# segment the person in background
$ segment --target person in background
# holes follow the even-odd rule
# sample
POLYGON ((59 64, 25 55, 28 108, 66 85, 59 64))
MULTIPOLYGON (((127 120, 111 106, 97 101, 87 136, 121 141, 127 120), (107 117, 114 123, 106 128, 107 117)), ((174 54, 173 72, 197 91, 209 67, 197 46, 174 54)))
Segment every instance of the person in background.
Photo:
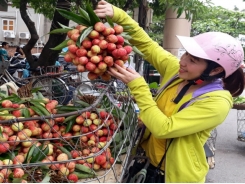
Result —
POLYGON ((2 42, 2 48, 0 50, 0 61, 8 61, 10 57, 10 56, 7 51, 7 50, 9 47, 9 43, 5 42, 2 42))
MULTIPOLYGON (((162 48, 157 42, 153 41, 143 29, 124 11, 102 0, 98 2, 97 8, 93 11, 101 18, 111 17, 113 22, 119 25, 131 27, 131 38, 129 42, 140 50, 144 55, 144 59, 153 65, 160 74, 162 79, 157 96, 153 98, 147 83, 141 75, 133 70, 115 65, 116 69, 110 68, 108 73, 127 84, 140 110, 139 116, 146 128, 140 146, 150 160, 150 164, 147 170, 145 183, 160 182, 175 183, 186 182, 191 183, 204 182, 209 169, 204 149, 204 145, 210 136, 210 132, 224 121, 233 105, 233 96, 238 96, 244 91, 244 81, 243 72, 240 66, 244 59, 244 52, 242 46, 236 39, 229 35, 221 32, 211 32, 203 33, 193 37, 176 36, 186 51, 179 60, 178 58, 162 48)), ((140 163, 135 162, 132 168, 137 168, 140 163)), ((133 177, 139 170, 131 173, 133 177)))
POLYGON ((14 56, 18 57, 20 55, 23 59, 25 55, 22 49, 24 47, 18 46, 17 45, 16 50, 14 54, 14 56))
POLYGON ((21 68, 17 69, 18 74, 18 78, 23 78, 21 77, 25 78, 24 76, 24 72, 25 74, 29 71, 25 71, 26 69, 26 63, 27 63, 25 59, 25 55, 23 51, 21 46, 17 46, 16 49, 15 54, 14 52, 14 57, 20 61, 22 63, 23 63, 24 68, 21 68))
POLYGON ((7 49, 9 48, 9 44, 6 42, 2 42, 2 48, 0 48, 0 74, 2 74, 5 68, 6 69, 7 69, 9 64, 8 61, 10 59, 10 55, 8 54, 7 49))

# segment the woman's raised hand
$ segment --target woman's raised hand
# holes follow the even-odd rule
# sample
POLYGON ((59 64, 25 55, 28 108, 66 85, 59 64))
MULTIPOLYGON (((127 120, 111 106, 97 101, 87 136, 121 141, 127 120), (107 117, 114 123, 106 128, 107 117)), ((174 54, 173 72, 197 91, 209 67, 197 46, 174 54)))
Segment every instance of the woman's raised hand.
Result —
POLYGON ((126 84, 127 84, 137 78, 141 77, 141 75, 134 70, 129 68, 119 66, 119 65, 114 64, 114 65, 116 69, 112 68, 108 68, 110 69, 107 71, 110 75, 115 77, 116 78, 120 80, 126 84))
POLYGON ((111 4, 103 0, 99 1, 97 6, 95 10, 94 11, 98 17, 102 18, 106 18, 106 16, 110 16, 108 17, 112 18, 114 14, 113 9, 111 4))

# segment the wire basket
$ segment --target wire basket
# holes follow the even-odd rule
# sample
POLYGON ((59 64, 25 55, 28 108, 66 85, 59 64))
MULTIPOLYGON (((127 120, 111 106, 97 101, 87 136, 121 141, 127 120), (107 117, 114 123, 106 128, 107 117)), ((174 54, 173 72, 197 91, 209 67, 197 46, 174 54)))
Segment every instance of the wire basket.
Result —
POLYGON ((237 139, 238 141, 242 141, 245 142, 245 104, 233 104, 233 109, 236 109, 237 111, 237 137, 238 135, 237 139))
MULTIPOLYGON (((56 105, 55 110, 48 115, 38 115, 35 112, 31 117, 11 118, 3 118, 0 114, 2 131, 0 141, 0 155, 2 162, 0 172, 0 181, 11 183, 28 182, 32 183, 41 182, 61 183, 74 182, 121 182, 124 174, 134 141, 137 124, 137 115, 135 111, 134 103, 126 86, 119 91, 112 81, 107 83, 99 81, 88 81, 79 83, 89 85, 93 89, 94 93, 88 93, 91 95, 95 94, 94 99, 89 104, 84 101, 77 99, 76 103, 80 102, 80 106, 64 105, 56 105)), ((20 109, 26 109, 30 111, 34 99, 27 99, 29 103, 24 104, 26 107, 19 107, 15 110, 9 109, 8 117, 20 109)), ((80 96, 89 94, 81 92, 80 96)), ((47 103, 45 108, 49 110, 47 103)), ((36 107, 40 107, 37 103, 36 107)))
POLYGON ((208 142, 206 142, 210 149, 213 153, 215 156, 215 147, 217 136, 217 129, 216 128, 212 130, 210 134, 210 136, 207 141, 208 142))

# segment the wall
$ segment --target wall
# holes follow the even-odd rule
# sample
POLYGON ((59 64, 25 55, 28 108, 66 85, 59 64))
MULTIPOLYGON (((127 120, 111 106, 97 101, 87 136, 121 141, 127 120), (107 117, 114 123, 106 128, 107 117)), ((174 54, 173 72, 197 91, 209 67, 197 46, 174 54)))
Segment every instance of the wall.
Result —
MULTIPOLYGON (((6 41, 10 43, 10 45, 14 46, 18 45, 25 44, 28 42, 29 38, 20 38, 20 33, 26 33, 30 35, 27 27, 23 20, 22 20, 19 9, 14 8, 10 5, 8 6, 8 10, 9 11, 5 12, 0 11, 0 41, 6 41), (7 19, 14 20, 14 33, 15 37, 13 38, 8 38, 4 37, 3 30, 3 19, 7 19)), ((48 37, 44 36, 49 31, 50 25, 50 21, 44 18, 44 16, 40 14, 36 14, 32 8, 27 8, 27 12, 30 18, 35 24, 39 37, 40 37, 37 43, 38 46, 42 46, 43 43, 46 43, 48 37), (44 25, 44 21, 46 21, 45 23, 44 25)))

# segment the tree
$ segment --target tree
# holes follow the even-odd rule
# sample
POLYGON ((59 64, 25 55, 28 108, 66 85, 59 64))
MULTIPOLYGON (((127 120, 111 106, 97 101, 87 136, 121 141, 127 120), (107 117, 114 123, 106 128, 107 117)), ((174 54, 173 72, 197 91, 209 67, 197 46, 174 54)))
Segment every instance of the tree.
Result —
POLYGON ((236 37, 240 34, 245 34, 245 23, 243 19, 245 16, 245 12, 233 11, 228 10, 221 7, 209 7, 208 14, 199 14, 199 15, 196 20, 193 21, 192 26, 191 35, 196 35, 204 32, 215 31, 220 31, 228 34, 234 37, 236 37))
POLYGON ((66 37, 67 36, 63 34, 57 35, 50 35, 49 39, 44 48, 43 47, 43 52, 42 52, 38 61, 39 62, 33 62, 33 59, 31 55, 31 50, 35 45, 39 38, 39 36, 37 33, 36 28, 34 23, 30 18, 27 13, 27 5, 31 5, 34 9, 36 13, 41 13, 48 17, 48 18, 53 19, 51 28, 50 30, 56 29, 60 25, 57 23, 60 23, 64 25, 68 25, 69 24, 69 20, 68 20, 63 17, 56 11, 56 7, 69 10, 71 5, 71 1, 69 0, 46 0, 45 2, 41 1, 31 0, 12 0, 13 6, 20 9, 20 13, 22 18, 26 25, 30 33, 31 37, 27 44, 24 46, 23 50, 26 56, 26 57, 30 64, 31 68, 35 68, 38 66, 46 66, 54 64, 57 57, 58 57, 59 51, 54 51, 49 48, 51 48, 62 42, 66 37))

